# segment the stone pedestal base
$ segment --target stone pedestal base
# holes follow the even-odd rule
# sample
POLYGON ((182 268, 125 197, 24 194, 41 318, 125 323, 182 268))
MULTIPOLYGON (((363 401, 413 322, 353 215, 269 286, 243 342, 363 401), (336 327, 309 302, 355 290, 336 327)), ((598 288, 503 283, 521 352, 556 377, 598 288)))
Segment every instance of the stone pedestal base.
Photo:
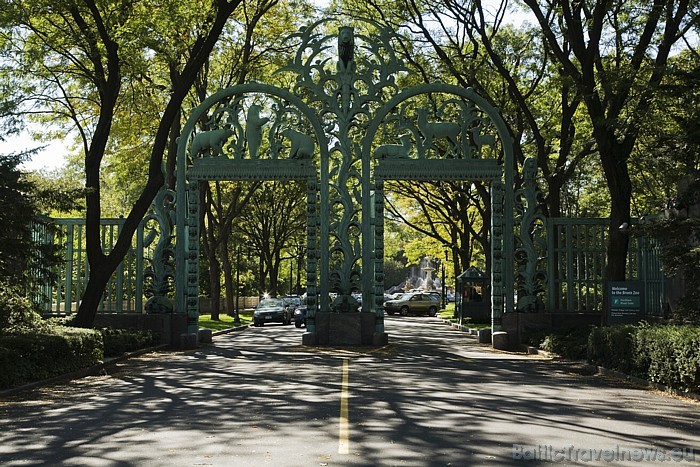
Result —
POLYGON ((373 335, 373 340, 372 345, 378 347, 388 345, 388 334, 384 332, 380 333, 376 332, 373 335))
POLYGON ((477 339, 478 343, 490 343, 492 342, 491 338, 492 332, 491 328, 482 328, 484 329, 479 329, 477 332, 477 339))
POLYGON ((198 348, 198 333, 184 333, 180 335, 180 344, 178 348, 181 350, 190 350, 198 348))
POLYGON ((499 331, 492 334, 492 340, 493 348, 499 350, 510 350, 509 338, 507 332, 499 331))
POLYGON ((302 345, 309 346, 315 346, 316 344, 316 333, 306 332, 302 334, 302 345))
POLYGON ((212 343, 213 341, 213 334, 211 329, 205 328, 200 328, 198 332, 198 339, 200 343, 212 343))

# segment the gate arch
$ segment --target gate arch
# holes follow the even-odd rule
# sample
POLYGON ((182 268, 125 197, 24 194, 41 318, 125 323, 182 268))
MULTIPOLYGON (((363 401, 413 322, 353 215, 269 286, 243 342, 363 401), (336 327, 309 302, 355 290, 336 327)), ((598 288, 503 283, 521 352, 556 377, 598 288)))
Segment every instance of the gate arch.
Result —
MULTIPOLYGON (((375 183, 379 186, 383 186, 383 180, 393 179, 398 180, 433 181, 441 180, 484 181, 491 183, 491 197, 491 289, 492 331, 500 331, 503 311, 514 309, 514 293, 508 293, 504 284, 512 284, 514 280, 513 268, 503 266, 514 264, 514 237, 504 233, 514 231, 514 217, 502 214, 512 212, 514 208, 514 190, 503 189, 514 186, 514 162, 512 138, 505 123, 497 110, 471 88, 467 88, 441 83, 433 83, 420 85, 406 89, 394 96, 378 109, 368 128, 363 147, 363 158, 370 159, 372 144, 379 127, 388 114, 412 97, 439 93, 461 97, 476 105, 477 108, 485 113, 493 124, 502 143, 502 164, 493 159, 438 159, 434 160, 416 159, 410 161, 394 161, 380 162, 375 171, 375 183)), ((378 255, 377 261, 383 261, 383 256, 378 255)), ((377 220, 383 219, 378 215, 377 220)), ((380 265, 379 270, 384 271, 380 265)))
MULTIPOLYGON (((186 310, 188 317, 188 333, 196 333, 198 329, 199 303, 199 203, 198 184, 200 180, 305 180, 307 184, 308 225, 316 225, 316 214, 312 207, 317 189, 317 168, 311 160, 285 160, 257 159, 248 151, 249 158, 245 158, 245 151, 232 159, 214 155, 210 159, 194 158, 191 167, 186 163, 194 142, 196 126, 211 108, 219 104, 228 102, 232 97, 259 94, 275 97, 289 103, 305 117, 311 125, 322 158, 327 152, 327 141, 320 122, 315 113, 298 97, 284 89, 261 83, 246 83, 221 90, 203 101, 191 114, 184 126, 178 142, 176 174, 176 310, 186 310)), ((315 306, 315 262, 307 262, 307 291, 311 290, 312 302, 309 307, 315 306)), ((314 252, 316 243, 315 231, 308 230, 307 251, 314 252)), ((230 111, 238 115, 238 108, 230 111)), ((245 130, 252 123, 247 121, 245 130)))
MULTIPOLYGON (((297 81, 294 92, 262 83, 240 84, 213 94, 194 110, 184 126, 177 149, 176 254, 177 312, 187 312, 189 333, 196 333, 198 314, 199 201, 198 188, 199 180, 278 180, 299 179, 307 181, 307 294, 313 302, 318 293, 318 303, 310 306, 304 343, 379 344, 387 341, 383 319, 383 181, 390 179, 425 180, 482 180, 491 183, 492 330, 499 330, 503 309, 514 310, 514 218, 515 200, 512 138, 497 110, 471 89, 439 83, 421 85, 400 90, 395 76, 404 69, 391 48, 392 33, 367 20, 374 33, 355 35, 353 29, 342 25, 335 36, 314 32, 333 18, 319 21, 289 37, 301 41, 296 57, 279 71, 296 73, 297 81), (292 159, 279 157, 281 144, 269 129, 269 157, 258 156, 259 137, 251 136, 250 100, 245 127, 238 120, 246 96, 262 96, 274 102, 265 118, 277 131, 284 125, 281 109, 304 118, 316 145, 313 158, 292 159), (334 326, 356 328, 346 320, 357 303, 351 293, 362 292, 361 335, 335 342, 328 336, 329 319, 338 314, 345 317, 334 326), (232 158, 223 156, 225 142, 204 147, 205 157, 198 157, 203 144, 195 144, 196 126, 211 112, 208 122, 218 130, 231 132, 232 158), (376 157, 378 136, 383 142, 400 128, 410 133, 411 158, 381 159, 376 157), (500 157, 480 158, 483 141, 492 141, 481 132, 487 119, 500 143, 500 157), (446 138, 437 134, 442 113, 451 113, 452 117, 459 116, 459 135, 446 138), (412 103, 412 98, 431 98, 436 95, 452 96, 428 116, 427 110, 412 103), (337 61, 325 57, 329 41, 338 41, 337 61), (366 45, 355 54, 355 41, 364 41, 366 45), (329 292, 338 292, 338 299, 329 300, 329 292), (483 113, 487 118, 475 117, 474 111, 483 113), (186 161, 193 149, 192 165, 186 161)), ((529 197, 520 203, 523 209, 534 210, 529 197)), ((523 259, 529 264, 538 259, 529 253, 523 259)), ((521 235, 530 230, 521 227, 521 235)), ((490 144, 496 153, 496 142, 490 144)))

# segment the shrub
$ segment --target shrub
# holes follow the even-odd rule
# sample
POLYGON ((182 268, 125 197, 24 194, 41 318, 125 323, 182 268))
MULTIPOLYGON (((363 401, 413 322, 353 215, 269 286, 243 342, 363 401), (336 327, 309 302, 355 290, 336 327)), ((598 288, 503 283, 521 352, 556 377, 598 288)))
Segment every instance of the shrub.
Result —
POLYGON ((588 340, 588 350, 587 355, 589 362, 602 366, 609 369, 616 370, 629 374, 633 374, 641 376, 642 371, 635 366, 634 361, 634 342, 635 326, 631 325, 618 325, 614 326, 602 327, 593 329, 590 334, 588 340))
POLYGON ((41 327, 42 319, 40 315, 35 312, 29 299, 22 297, 16 286, 9 285, 4 280, 0 280, 0 331, 17 331, 21 329, 34 329, 41 327))
POLYGON ((647 379, 660 384, 683 391, 700 391, 700 327, 694 326, 639 326, 636 331, 635 346, 636 355, 635 356, 636 364, 645 368, 647 379))
POLYGON ((159 336, 153 332, 149 330, 119 329, 105 328, 100 330, 104 344, 104 355, 107 357, 114 357, 119 356, 125 353, 149 347, 155 345, 159 342, 159 336))
POLYGON ((95 364, 103 359, 103 347, 101 334, 94 330, 57 326, 30 332, 25 330, 6 332, 0 336, 0 387, 6 388, 69 373, 95 364))
POLYGON ((546 333, 539 347, 548 352, 554 353, 570 359, 585 359, 587 354, 587 347, 588 337, 590 330, 588 327, 574 327, 555 330, 546 333))

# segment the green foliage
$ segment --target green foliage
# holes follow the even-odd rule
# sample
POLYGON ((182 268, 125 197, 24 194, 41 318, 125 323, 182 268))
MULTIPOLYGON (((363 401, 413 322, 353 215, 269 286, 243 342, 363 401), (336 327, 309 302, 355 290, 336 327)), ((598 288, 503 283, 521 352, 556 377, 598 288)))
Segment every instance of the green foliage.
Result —
POLYGON ((585 359, 587 350, 587 339, 590 331, 588 327, 580 328, 568 328, 555 330, 546 334, 543 339, 540 348, 545 351, 557 354, 570 359, 585 359))
POLYGON ((19 169, 19 165, 30 156, 31 152, 13 154, 0 154, 0 200, 4 204, 0 214, 0 277, 17 287, 17 292, 27 296, 34 296, 41 286, 53 280, 53 266, 61 260, 59 246, 50 241, 42 241, 51 237, 52 228, 47 219, 39 214, 50 209, 69 209, 75 205, 73 201, 78 194, 72 190, 64 190, 55 186, 38 186, 19 169))
MULTIPOLYGON (((688 218, 673 218, 654 221, 640 227, 639 232, 645 235, 649 235, 657 240, 661 251, 661 257, 665 274, 669 277, 675 277, 682 278, 685 284, 683 297, 679 299, 677 305, 672 311, 671 319, 678 323, 700 324, 700 288, 696 286, 700 283, 700 218, 692 217, 688 218)), ((700 189, 696 189, 696 193, 700 193, 700 189)))
POLYGON ((387 259, 385 257, 384 264, 384 285, 385 289, 398 285, 405 281, 408 274, 406 265, 399 261, 391 258, 387 259))
POLYGON ((531 343, 539 343, 542 349, 572 359, 586 359, 591 363, 608 369, 643 378, 677 390, 685 391, 700 392, 700 326, 653 325, 644 323, 637 325, 620 325, 605 327, 569 329, 531 334, 531 343))
POLYGON ((114 357, 119 356, 125 353, 153 346, 159 344, 159 336, 149 330, 121 329, 103 328, 100 331, 104 345, 104 357, 114 357))
POLYGON ((592 329, 588 338, 588 348, 587 355, 590 362, 606 368, 623 372, 629 374, 635 374, 639 376, 643 376, 642 371, 635 366, 634 351, 635 346, 634 341, 635 326, 629 325, 622 325, 597 328, 592 329))
POLYGON ((36 332, 23 331, 3 332, 0 336, 0 388, 8 388, 76 371, 98 363, 103 357, 103 345, 100 331, 60 326, 56 326, 36 332))
POLYGON ((19 293, 18 288, 7 283, 4 279, 0 279, 0 332, 15 331, 23 329, 29 330, 37 328, 41 323, 41 316, 35 312, 29 299, 25 298, 19 293))
POLYGON ((27 279, 26 272, 30 266, 31 259, 31 253, 34 243, 32 239, 32 224, 37 217, 37 207, 32 201, 33 185, 25 179, 18 167, 21 162, 26 159, 27 154, 12 154, 8 155, 0 155, 0 199, 3 204, 0 214, 0 259, 0 277, 7 278, 9 282, 23 286, 27 286, 27 279))
POLYGON ((648 380, 684 391, 700 392, 700 327, 694 326, 640 326, 636 329, 635 338, 635 361, 637 365, 646 369, 646 375, 648 380))

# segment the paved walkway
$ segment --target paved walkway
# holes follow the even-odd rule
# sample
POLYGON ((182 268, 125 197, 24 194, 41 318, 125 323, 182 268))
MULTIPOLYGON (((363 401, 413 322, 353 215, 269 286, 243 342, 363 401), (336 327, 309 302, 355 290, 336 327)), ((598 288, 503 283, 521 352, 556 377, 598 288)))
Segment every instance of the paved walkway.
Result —
POLYGON ((496 352, 433 318, 386 318, 391 345, 381 349, 345 349, 309 348, 300 346, 302 329, 273 325, 217 336, 213 345, 187 352, 147 354, 116 366, 108 375, 89 377, 36 390, 0 400, 0 465, 133 466, 409 466, 548 465, 557 459, 561 465, 696 465, 700 464, 700 404, 634 386, 618 380, 585 374, 585 366, 553 361, 540 357, 496 352))

